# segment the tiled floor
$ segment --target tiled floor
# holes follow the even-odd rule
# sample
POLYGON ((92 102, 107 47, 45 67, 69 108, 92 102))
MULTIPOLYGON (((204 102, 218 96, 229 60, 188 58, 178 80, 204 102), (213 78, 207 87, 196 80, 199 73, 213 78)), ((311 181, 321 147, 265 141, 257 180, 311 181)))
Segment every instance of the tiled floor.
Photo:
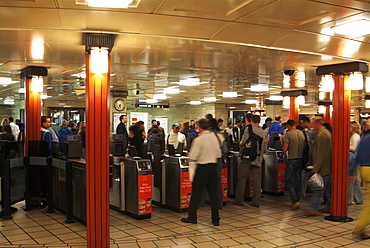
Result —
MULTIPOLYGON (((204 248, 221 247, 255 247, 259 248, 278 247, 351 247, 355 248, 370 247, 370 241, 362 241, 354 239, 351 235, 355 222, 341 223, 324 220, 324 215, 313 217, 304 217, 303 210, 309 205, 308 199, 303 200, 302 209, 293 211, 288 208, 289 201, 287 196, 279 197, 264 195, 260 209, 254 208, 247 205, 243 207, 232 205, 230 201, 221 212, 221 218, 220 226, 214 227, 211 223, 209 206, 199 209, 198 224, 187 224, 180 222, 180 217, 185 217, 187 213, 177 213, 158 206, 153 207, 152 219, 136 220, 111 209, 111 247, 123 247, 127 248, 134 247, 148 248, 155 247, 192 247, 204 248)), ((0 220, 0 226, 1 235, 0 240, 0 247, 86 247, 86 227, 78 223, 66 224, 64 215, 58 212, 50 214, 46 213, 46 209, 34 210, 26 212, 20 209, 13 216, 13 220, 0 220)), ((361 209, 361 205, 350 205, 349 210, 349 216, 356 219, 361 209)), ((18 208, 24 205, 23 201, 14 206, 18 208)))

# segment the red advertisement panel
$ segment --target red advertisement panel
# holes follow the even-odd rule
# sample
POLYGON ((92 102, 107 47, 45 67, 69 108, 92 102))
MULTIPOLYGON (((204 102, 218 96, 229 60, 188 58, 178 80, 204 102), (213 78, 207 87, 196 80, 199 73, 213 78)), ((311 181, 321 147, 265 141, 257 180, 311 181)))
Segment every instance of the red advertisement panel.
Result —
POLYGON ((141 175, 139 176, 138 185, 139 192, 138 199, 138 213, 139 215, 143 214, 147 214, 152 212, 152 175, 141 175))
POLYGON ((223 201, 227 201, 228 199, 228 193, 227 195, 228 187, 228 179, 227 181, 228 175, 228 168, 226 167, 224 168, 222 168, 221 173, 221 181, 222 189, 223 201))
POLYGON ((285 166, 286 166, 284 162, 280 163, 278 163, 278 173, 277 192, 284 192, 285 190, 284 180, 285 172, 285 166))
POLYGON ((182 169, 181 175, 181 179, 180 184, 181 184, 180 195, 180 208, 187 208, 189 207, 190 199, 192 191, 192 184, 189 178, 189 172, 187 168, 186 169, 182 169))

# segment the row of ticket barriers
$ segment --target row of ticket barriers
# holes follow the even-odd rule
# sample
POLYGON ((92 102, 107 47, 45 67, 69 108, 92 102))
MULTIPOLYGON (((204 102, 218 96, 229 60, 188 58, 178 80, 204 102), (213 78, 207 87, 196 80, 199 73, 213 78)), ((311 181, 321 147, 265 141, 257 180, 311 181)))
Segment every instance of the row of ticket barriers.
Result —
MULTIPOLYGON (((109 168, 110 204, 111 208, 126 214, 137 219, 145 219, 151 217, 154 204, 179 212, 186 212, 189 206, 192 190, 192 185, 189 179, 189 159, 184 152, 164 155, 163 144, 153 141, 151 150, 148 154, 150 159, 122 154, 122 142, 112 141, 113 148, 121 155, 111 155, 109 168)), ((55 209, 65 214, 67 223, 78 221, 86 224, 86 161, 79 158, 48 158, 36 156, 22 157, 23 151, 16 153, 16 157, 6 155, 4 147, 12 143, 0 141, 0 151, 1 201, 3 206, 4 218, 11 218, 10 212, 14 211, 10 205, 25 199, 25 210, 31 210, 34 206, 46 203, 48 212, 53 212, 55 209), (1 155, 3 150, 5 155, 1 155)), ((285 187, 283 182, 284 178, 285 164, 281 151, 270 151, 264 155, 264 164, 262 170, 262 188, 265 193, 276 195, 283 195, 285 187)), ((221 174, 222 194, 225 206, 229 197, 234 197, 237 185, 239 155, 239 151, 230 151, 226 162, 222 164, 221 174)), ((245 199, 252 197, 253 193, 251 177, 246 186, 245 199)), ((76 151, 76 144, 74 144, 72 149, 76 151)), ((19 143, 17 147, 22 147, 19 143)))

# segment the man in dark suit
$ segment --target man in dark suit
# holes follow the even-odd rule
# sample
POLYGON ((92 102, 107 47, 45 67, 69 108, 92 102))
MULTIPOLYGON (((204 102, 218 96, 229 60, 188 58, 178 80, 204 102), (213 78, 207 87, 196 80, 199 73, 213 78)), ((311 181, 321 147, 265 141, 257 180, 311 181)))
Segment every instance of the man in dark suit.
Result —
POLYGON ((116 134, 124 134, 126 135, 126 139, 128 138, 128 134, 126 124, 128 120, 126 115, 122 115, 118 118, 120 119, 120 123, 117 126, 116 130, 116 134))

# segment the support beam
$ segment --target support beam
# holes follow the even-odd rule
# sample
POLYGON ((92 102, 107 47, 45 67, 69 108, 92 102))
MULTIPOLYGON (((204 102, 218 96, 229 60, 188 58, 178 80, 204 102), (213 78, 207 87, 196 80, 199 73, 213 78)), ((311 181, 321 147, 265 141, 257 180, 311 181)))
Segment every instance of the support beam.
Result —
POLYGON ((350 143, 349 139, 350 127, 350 108, 351 92, 349 88, 349 75, 337 75, 333 77, 335 85, 333 95, 333 124, 332 147, 332 183, 331 206, 331 215, 324 218, 328 220, 345 222, 354 220, 351 218, 347 217, 348 213, 348 173, 347 175, 349 160, 349 149, 350 143))
POLYGON ((89 53, 86 57, 86 172, 87 228, 87 247, 96 248, 107 248, 110 246, 109 233, 109 226, 110 222, 109 215, 109 151, 110 119, 109 112, 110 82, 110 56, 108 56, 108 72, 104 73, 92 73, 90 64, 91 60, 91 56, 89 53))

